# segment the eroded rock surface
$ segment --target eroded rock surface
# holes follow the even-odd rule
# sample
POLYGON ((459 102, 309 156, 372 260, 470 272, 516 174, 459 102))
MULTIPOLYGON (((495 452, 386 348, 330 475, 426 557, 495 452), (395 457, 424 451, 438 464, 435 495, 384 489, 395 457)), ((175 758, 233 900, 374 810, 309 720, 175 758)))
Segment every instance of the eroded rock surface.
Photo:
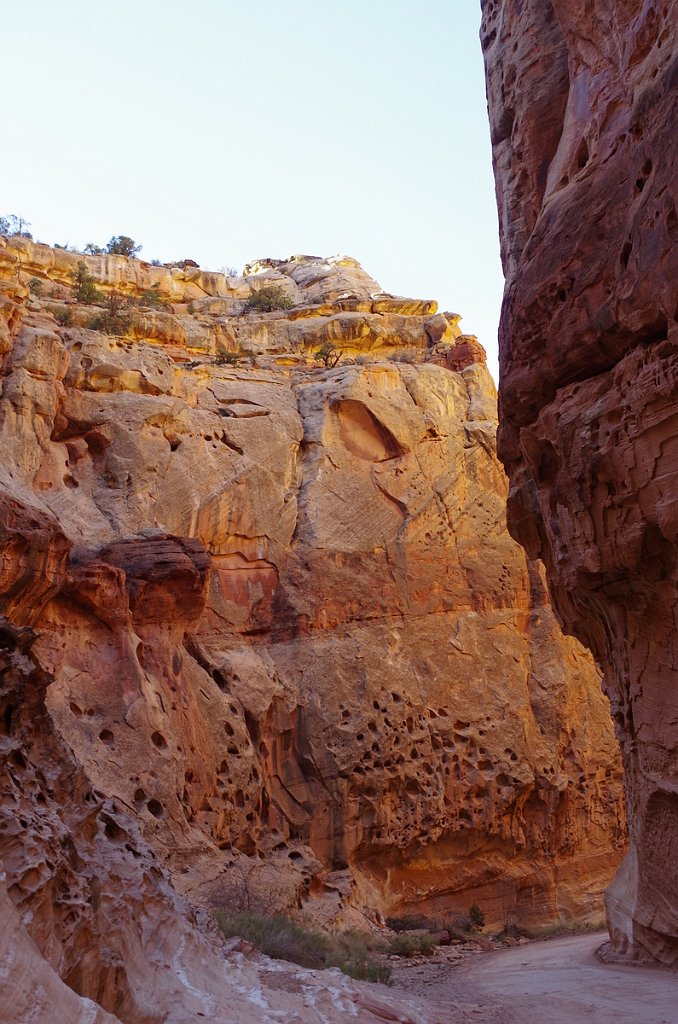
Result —
POLYGON ((558 612, 567 629, 590 647, 602 668, 624 754, 632 849, 608 896, 608 916, 614 945, 634 958, 678 962, 678 796, 678 702, 675 597, 678 578, 678 436, 675 416, 678 349, 678 133, 678 22, 673 2, 595 2, 584 6, 564 0, 484 1, 483 34, 506 284, 501 331, 500 453, 510 474, 509 526, 531 555, 543 558, 558 612))
MULTIPOLYGON (((364 925, 405 910, 445 912, 479 902, 492 923, 515 917, 530 923, 593 916, 624 844, 620 770, 607 705, 589 655, 558 631, 539 572, 504 527, 505 479, 495 456, 496 396, 477 341, 460 335, 457 315, 437 313, 434 304, 384 295, 354 261, 263 261, 255 274, 286 276, 298 290, 296 307, 270 314, 218 313, 245 340, 269 322, 293 344, 265 347, 252 362, 246 340, 224 366, 217 346, 186 346, 202 322, 181 308, 135 312, 122 336, 88 329, 79 306, 66 327, 55 322, 48 299, 25 287, 38 272, 64 286, 63 254, 11 238, 0 252, 5 288, 0 445, 0 544, 5 777, 0 848, 11 903, 8 920, 32 950, 22 992, 44 956, 59 984, 127 1023, 233 1018, 232 999, 241 998, 238 1020, 264 1020, 271 1000, 256 963, 223 962, 220 944, 204 908, 220 904, 274 909, 301 904, 317 921, 364 925), (329 368, 312 355, 329 322, 343 324, 337 304, 366 307, 367 334, 339 327, 343 361, 329 368), (167 339, 158 337, 156 317, 199 325, 167 339)), ((285 1008, 303 1020, 329 1020, 333 1002, 372 1020, 360 988, 319 975, 285 1008)), ((157 269, 92 257, 100 287, 147 291, 157 269)), ((214 282, 203 274, 192 303, 220 299, 223 290, 250 292, 248 277, 214 282)), ((423 1021, 415 1008, 396 1011, 423 1021)))

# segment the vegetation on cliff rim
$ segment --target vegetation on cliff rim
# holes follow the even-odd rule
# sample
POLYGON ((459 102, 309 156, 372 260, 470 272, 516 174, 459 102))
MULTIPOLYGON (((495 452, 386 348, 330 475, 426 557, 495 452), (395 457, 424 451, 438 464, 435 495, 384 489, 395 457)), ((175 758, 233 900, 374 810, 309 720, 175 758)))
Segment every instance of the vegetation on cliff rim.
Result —
POLYGON ((0 234, 8 236, 19 236, 32 239, 32 234, 26 229, 32 225, 23 217, 13 214, 0 216, 0 234))
MULTIPOLYGON (((90 241, 83 247, 82 252, 89 255, 119 255, 134 258, 144 247, 129 236, 124 235, 112 236, 106 245, 102 247, 90 241)), ((14 214, 0 215, 0 234, 10 237, 19 236, 32 240, 34 236, 27 230, 31 225, 24 217, 14 214)), ((55 243, 54 248, 75 252, 81 251, 76 247, 68 244, 60 245, 55 243)), ((159 266, 159 261, 152 261, 159 266)))
POLYGON ((141 250, 143 246, 130 237, 125 235, 120 235, 116 236, 112 236, 108 243, 103 248, 91 242, 87 243, 84 248, 85 253, 93 255, 120 255, 132 258, 136 256, 141 250))

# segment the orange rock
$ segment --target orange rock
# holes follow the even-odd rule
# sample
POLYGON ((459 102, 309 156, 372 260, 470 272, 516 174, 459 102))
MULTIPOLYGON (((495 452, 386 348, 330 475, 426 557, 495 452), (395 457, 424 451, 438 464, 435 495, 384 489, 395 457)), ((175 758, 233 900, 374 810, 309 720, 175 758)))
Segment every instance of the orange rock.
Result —
MULTIPOLYGON (((540 572, 504 529, 506 483, 495 453, 496 395, 477 348, 458 339, 458 368, 370 359, 372 326, 363 334, 365 363, 321 368, 217 365, 170 347, 58 326, 38 303, 28 312, 16 290, 8 332, 0 410, 0 535, 4 614, 3 739, 18 780, 6 794, 0 850, 11 896, 36 947, 75 992, 137 1024, 152 990, 155 1010, 175 1022, 232 1002, 228 978, 216 967, 220 944, 198 909, 205 904, 268 910, 301 905, 320 920, 363 926, 393 912, 466 910, 474 900, 497 925, 510 916, 533 922, 593 914, 625 843, 617 749, 597 674, 583 648, 558 631, 540 572)), ((359 267, 297 262, 287 269, 297 288, 331 304, 348 276, 359 286, 359 267)), ((414 312, 389 312, 392 348, 406 348, 431 316, 413 301, 414 312)), ((293 348, 314 318, 281 319, 293 348)), ((262 1019, 262 1003, 240 1009, 242 1021, 262 1019)), ((121 281, 138 281, 139 269, 114 266, 121 281)), ((255 962, 239 967, 261 990, 255 962)), ((318 991, 332 1022, 331 990, 318 991)), ((288 1010, 305 1020, 299 999, 288 1010)))

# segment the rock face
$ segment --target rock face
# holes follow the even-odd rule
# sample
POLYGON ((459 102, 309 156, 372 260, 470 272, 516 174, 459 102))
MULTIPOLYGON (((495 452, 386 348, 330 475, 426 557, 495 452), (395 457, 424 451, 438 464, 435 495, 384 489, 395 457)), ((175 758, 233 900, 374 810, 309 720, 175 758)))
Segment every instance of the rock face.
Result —
MULTIPOLYGON (((17 977, 18 998, 27 998, 43 956, 65 1015, 90 1020, 73 993, 126 1024, 230 1018, 231 1000, 241 998, 241 1020, 264 1020, 268 994, 243 1002, 258 968, 237 959, 226 964, 204 908, 219 904, 274 909, 298 905, 321 921, 377 923, 389 912, 466 910, 475 899, 493 924, 516 918, 528 924, 593 916, 625 844, 620 769, 606 701, 590 658, 554 621, 537 563, 529 561, 504 529, 505 480, 494 451, 495 393, 476 340, 460 335, 457 315, 437 313, 435 304, 385 296, 353 260, 266 261, 247 271, 289 279, 297 306, 267 314, 188 313, 182 301, 162 311, 135 308, 118 335, 87 329, 84 309, 69 305, 71 325, 59 326, 31 279, 65 281, 64 254, 10 238, 0 248, 4 292, 0 424, 0 631, 2 747, 7 773, 0 796, 0 849, 9 899, 2 904, 26 973, 17 977), (325 367, 312 349, 329 338, 359 356, 325 367), (160 337, 158 318, 182 323, 184 343, 172 326, 160 337), (243 341, 231 350, 219 346, 224 333, 243 341)), ((156 268, 90 258, 100 288, 151 289, 156 268)), ((249 295, 249 278, 213 280, 205 274, 190 302, 204 310, 227 289, 249 295)), ((364 1015, 359 988, 342 981, 345 1003, 364 1015)), ((330 982, 315 978, 317 1006, 332 1002, 330 982)), ((304 1020, 326 1019, 301 1008, 301 998, 287 1008, 304 1020)))
POLYGON ((485 0, 482 26, 506 283, 501 332, 500 453, 510 474, 509 527, 531 555, 544 559, 552 595, 565 628, 591 649, 602 667, 623 751, 631 832, 630 853, 607 896, 608 918, 614 946, 631 957, 678 963, 678 759, 678 637, 675 614, 678 573, 678 432, 675 421, 678 356, 678 133, 678 23, 673 2, 573 4, 567 0, 508 2, 485 0))

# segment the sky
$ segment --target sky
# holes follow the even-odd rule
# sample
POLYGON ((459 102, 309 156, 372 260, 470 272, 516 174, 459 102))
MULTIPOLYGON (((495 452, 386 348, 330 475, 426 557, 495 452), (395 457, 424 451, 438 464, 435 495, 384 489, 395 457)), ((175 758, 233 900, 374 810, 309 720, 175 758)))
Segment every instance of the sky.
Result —
POLYGON ((440 308, 462 314, 462 330, 476 334, 488 351, 488 365, 497 380, 496 338, 502 285, 481 50, 479 0, 203 0, 196 4, 167 0, 59 0, 4 1, 3 13, 3 76, 13 93, 11 119, 6 111, 0 170, 0 215, 18 214, 30 221, 34 238, 53 244, 105 244, 112 235, 127 234, 143 245, 142 259, 194 259, 206 268, 238 267, 254 258, 346 254, 356 258, 387 292, 439 300, 440 308))

